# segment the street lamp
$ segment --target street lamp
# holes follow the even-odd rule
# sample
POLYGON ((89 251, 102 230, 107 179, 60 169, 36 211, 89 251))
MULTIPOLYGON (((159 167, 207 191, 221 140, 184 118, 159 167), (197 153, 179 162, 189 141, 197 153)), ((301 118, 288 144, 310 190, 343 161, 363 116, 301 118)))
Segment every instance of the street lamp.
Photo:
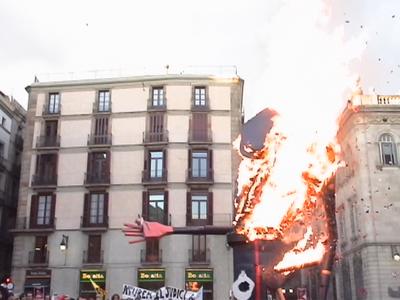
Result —
POLYGON ((62 235, 62 240, 60 244, 60 249, 61 251, 65 251, 68 247, 68 241, 69 237, 66 235, 62 235))
POLYGON ((397 246, 392 246, 391 248, 392 252, 392 256, 395 261, 399 262, 400 260, 400 254, 397 248, 397 246))

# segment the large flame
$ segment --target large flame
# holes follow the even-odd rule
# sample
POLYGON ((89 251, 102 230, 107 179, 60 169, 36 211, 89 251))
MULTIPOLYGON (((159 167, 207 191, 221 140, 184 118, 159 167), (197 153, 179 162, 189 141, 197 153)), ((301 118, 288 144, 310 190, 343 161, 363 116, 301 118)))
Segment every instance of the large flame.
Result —
MULTIPOLYGON (((292 268, 300 268, 310 263, 321 261, 325 251, 324 242, 326 235, 317 223, 323 221, 315 216, 321 215, 318 205, 322 187, 338 168, 340 150, 335 138, 337 127, 336 119, 344 105, 342 100, 345 92, 349 90, 356 76, 352 76, 349 71, 350 62, 361 55, 363 48, 362 37, 345 41, 342 27, 332 27, 330 22, 329 7, 321 0, 288 0, 283 2, 280 12, 269 25, 270 33, 268 38, 269 50, 268 62, 266 74, 261 77, 265 85, 263 106, 278 108, 279 113, 272 118, 273 126, 265 137, 264 148, 254 153, 250 145, 244 147, 252 156, 243 155, 239 169, 235 224, 237 233, 246 235, 248 239, 279 240, 295 243, 294 248, 283 256, 283 260, 275 266, 275 270, 286 271, 292 268), (311 244, 306 242, 312 240, 311 244)), ((235 149, 240 150, 241 136, 234 143, 235 149)))

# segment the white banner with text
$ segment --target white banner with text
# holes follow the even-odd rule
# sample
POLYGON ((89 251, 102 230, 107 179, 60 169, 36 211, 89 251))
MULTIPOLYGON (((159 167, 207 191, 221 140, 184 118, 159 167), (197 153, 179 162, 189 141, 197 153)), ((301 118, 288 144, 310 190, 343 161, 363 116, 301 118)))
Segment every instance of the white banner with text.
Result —
POLYGON ((125 300, 140 300, 144 299, 149 300, 203 300, 203 292, 202 287, 198 292, 194 292, 172 287, 163 287, 156 291, 152 291, 148 290, 138 287, 126 284, 124 284, 121 298, 125 300))

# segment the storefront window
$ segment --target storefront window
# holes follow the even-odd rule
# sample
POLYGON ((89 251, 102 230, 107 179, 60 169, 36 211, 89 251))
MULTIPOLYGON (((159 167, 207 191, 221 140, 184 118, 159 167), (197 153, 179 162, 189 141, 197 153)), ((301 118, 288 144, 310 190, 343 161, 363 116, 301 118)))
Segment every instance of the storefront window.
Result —
POLYGON ((138 269, 138 286, 145 289, 155 291, 159 289, 165 285, 165 269, 161 268, 157 268, 159 269, 138 269))
POLYGON ((105 299, 106 283, 106 272, 99 270, 81 270, 80 275, 80 288, 79 297, 84 298, 88 300, 105 299))
POLYGON ((26 276, 24 288, 24 294, 32 294, 33 299, 38 300, 42 300, 50 296, 51 271, 47 269, 37 269, 33 270, 26 270, 26 276))
POLYGON ((213 300, 213 269, 186 269, 185 280, 186 290, 197 292, 203 286, 203 300, 213 300))

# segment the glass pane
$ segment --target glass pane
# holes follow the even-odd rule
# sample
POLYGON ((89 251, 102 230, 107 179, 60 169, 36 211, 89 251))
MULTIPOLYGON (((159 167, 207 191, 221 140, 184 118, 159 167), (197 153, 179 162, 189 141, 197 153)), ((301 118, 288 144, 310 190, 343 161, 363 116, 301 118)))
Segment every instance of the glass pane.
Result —
POLYGON ((382 149, 383 159, 383 163, 388 165, 392 165, 395 163, 394 158, 393 144, 391 143, 382 143, 382 149))
POLYGON ((201 159, 200 162, 200 177, 207 177, 207 160, 205 159, 201 159))
POLYGON ((207 219, 207 202, 203 201, 201 202, 200 203, 200 219, 207 219))
POLYGON ((199 219, 199 206, 197 201, 192 201, 192 219, 199 219))

